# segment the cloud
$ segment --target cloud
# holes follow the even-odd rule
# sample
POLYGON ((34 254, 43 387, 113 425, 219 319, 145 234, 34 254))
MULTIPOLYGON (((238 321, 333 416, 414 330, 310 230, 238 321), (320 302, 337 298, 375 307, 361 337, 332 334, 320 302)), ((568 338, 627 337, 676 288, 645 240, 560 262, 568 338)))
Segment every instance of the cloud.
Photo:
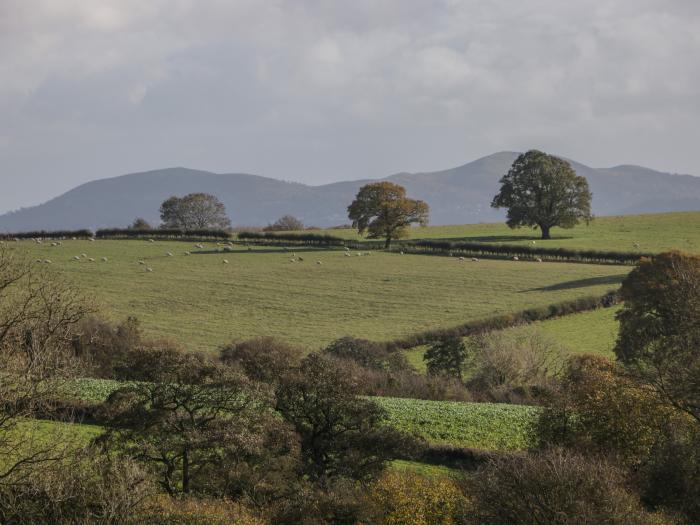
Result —
POLYGON ((584 0, 491 0, 356 0, 352 2, 260 0, 4 0, 0 10, 0 178, 12 177, 15 194, 0 196, 0 210, 35 201, 85 180, 131 171, 180 164, 222 171, 246 171, 315 183, 350 177, 380 176, 399 170, 428 170, 459 164, 496 150, 540 147, 596 166, 632 162, 668 170, 700 174, 700 164, 695 155, 700 104, 696 86, 700 85, 700 3, 693 0, 622 0, 594 3, 584 0), (46 190, 37 196, 37 183, 46 190))

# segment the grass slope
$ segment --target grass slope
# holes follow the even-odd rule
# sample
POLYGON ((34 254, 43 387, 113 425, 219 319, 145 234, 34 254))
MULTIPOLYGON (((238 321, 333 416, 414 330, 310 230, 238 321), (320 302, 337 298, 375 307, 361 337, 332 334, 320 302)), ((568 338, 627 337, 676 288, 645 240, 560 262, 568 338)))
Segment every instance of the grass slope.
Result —
MULTIPOLYGON (((587 226, 581 225, 569 230, 558 228, 552 230, 552 240, 541 241, 539 231, 526 228, 511 230, 504 224, 483 224, 417 227, 411 229, 411 239, 444 239, 519 245, 530 244, 533 239, 540 246, 566 248, 623 251, 635 251, 634 243, 639 243, 639 250, 645 252, 657 252, 673 249, 678 249, 690 252, 700 252, 700 211, 639 215, 599 217, 587 226)), ((333 229, 318 232, 351 239, 359 238, 355 230, 337 230, 333 229)))
POLYGON ((100 305, 105 315, 117 320, 136 315, 149 335, 172 337, 193 349, 213 349, 236 338, 270 335, 315 349, 336 338, 350 335, 382 341, 437 327, 449 327, 472 319, 544 305, 592 294, 600 295, 617 285, 630 269, 620 266, 487 260, 476 263, 449 258, 375 252, 370 256, 346 257, 342 251, 296 250, 305 261, 290 263, 291 253, 271 248, 248 251, 238 247, 234 253, 215 253, 216 245, 210 242, 199 254, 191 243, 128 241, 64 241, 63 246, 38 245, 28 241, 18 244, 33 258, 52 261, 51 268, 69 277, 100 305), (72 259, 83 252, 96 261, 72 259), (184 250, 195 250, 191 256, 184 256, 184 250))

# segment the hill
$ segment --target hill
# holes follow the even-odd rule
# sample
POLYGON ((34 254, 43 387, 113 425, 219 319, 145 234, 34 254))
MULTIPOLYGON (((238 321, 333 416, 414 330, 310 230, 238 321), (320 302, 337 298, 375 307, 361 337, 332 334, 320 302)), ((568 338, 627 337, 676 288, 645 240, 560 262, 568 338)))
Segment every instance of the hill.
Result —
MULTIPOLYGON (((23 209, 0 216, 0 231, 89 228, 127 226, 137 215, 157 224, 159 204, 167 197, 198 191, 215 194, 224 202, 235 225, 264 225, 287 213, 297 216, 309 225, 330 226, 347 222, 346 208, 360 186, 368 181, 349 181, 317 186, 310 186, 247 174, 220 174, 183 168, 169 168, 88 182, 43 204, 23 209)), ((500 152, 455 168, 436 172, 395 174, 386 179, 405 185, 410 196, 428 201, 432 209, 431 224, 459 224, 502 220, 504 213, 490 208, 491 199, 498 189, 498 180, 508 169, 518 154, 514 152, 500 152)), ((593 210, 596 215, 611 215, 673 211, 700 210, 700 177, 663 173, 641 167, 628 165, 602 169, 596 169, 571 161, 577 172, 587 178, 593 192, 593 210)))

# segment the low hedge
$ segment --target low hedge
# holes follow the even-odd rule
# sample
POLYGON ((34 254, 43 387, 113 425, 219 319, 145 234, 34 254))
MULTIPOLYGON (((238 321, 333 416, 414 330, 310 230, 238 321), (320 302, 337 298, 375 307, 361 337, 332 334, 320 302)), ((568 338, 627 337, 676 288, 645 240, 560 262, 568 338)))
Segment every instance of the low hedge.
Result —
POLYGON ((0 234, 0 240, 10 240, 19 239, 23 240, 30 239, 62 239, 79 238, 84 239, 93 237, 93 232, 87 229, 81 229, 79 230, 67 230, 47 231, 43 230, 37 231, 32 231, 13 233, 8 233, 0 234))
POLYGON ((198 229, 194 230, 172 229, 147 229, 111 228, 109 229, 100 229, 95 234, 96 238, 105 239, 146 239, 151 238, 184 240, 187 239, 229 239, 230 235, 228 231, 219 229, 198 229))
POLYGON ((589 296, 536 308, 532 308, 513 313, 497 315, 492 317, 471 321, 455 327, 429 330, 386 342, 387 348, 391 350, 409 349, 449 337, 463 337, 482 334, 515 326, 559 317, 576 313, 614 306, 619 300, 618 291, 610 291, 602 296, 589 296))

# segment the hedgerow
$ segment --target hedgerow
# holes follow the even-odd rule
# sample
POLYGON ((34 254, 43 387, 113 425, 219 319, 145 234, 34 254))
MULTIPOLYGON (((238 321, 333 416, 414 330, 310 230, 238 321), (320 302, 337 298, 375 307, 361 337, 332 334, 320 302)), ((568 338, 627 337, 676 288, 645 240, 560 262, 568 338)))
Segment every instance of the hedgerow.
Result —
POLYGON ((81 229, 79 230, 66 230, 48 231, 42 230, 0 234, 0 240, 25 239, 70 239, 75 238, 80 239, 93 238, 93 232, 87 229, 81 229))
POLYGON ((149 229, 111 228, 109 229, 100 229, 95 234, 96 238, 105 239, 144 239, 153 238, 173 240, 214 239, 229 239, 230 235, 228 231, 220 229, 200 229, 194 230, 172 229, 149 229))

